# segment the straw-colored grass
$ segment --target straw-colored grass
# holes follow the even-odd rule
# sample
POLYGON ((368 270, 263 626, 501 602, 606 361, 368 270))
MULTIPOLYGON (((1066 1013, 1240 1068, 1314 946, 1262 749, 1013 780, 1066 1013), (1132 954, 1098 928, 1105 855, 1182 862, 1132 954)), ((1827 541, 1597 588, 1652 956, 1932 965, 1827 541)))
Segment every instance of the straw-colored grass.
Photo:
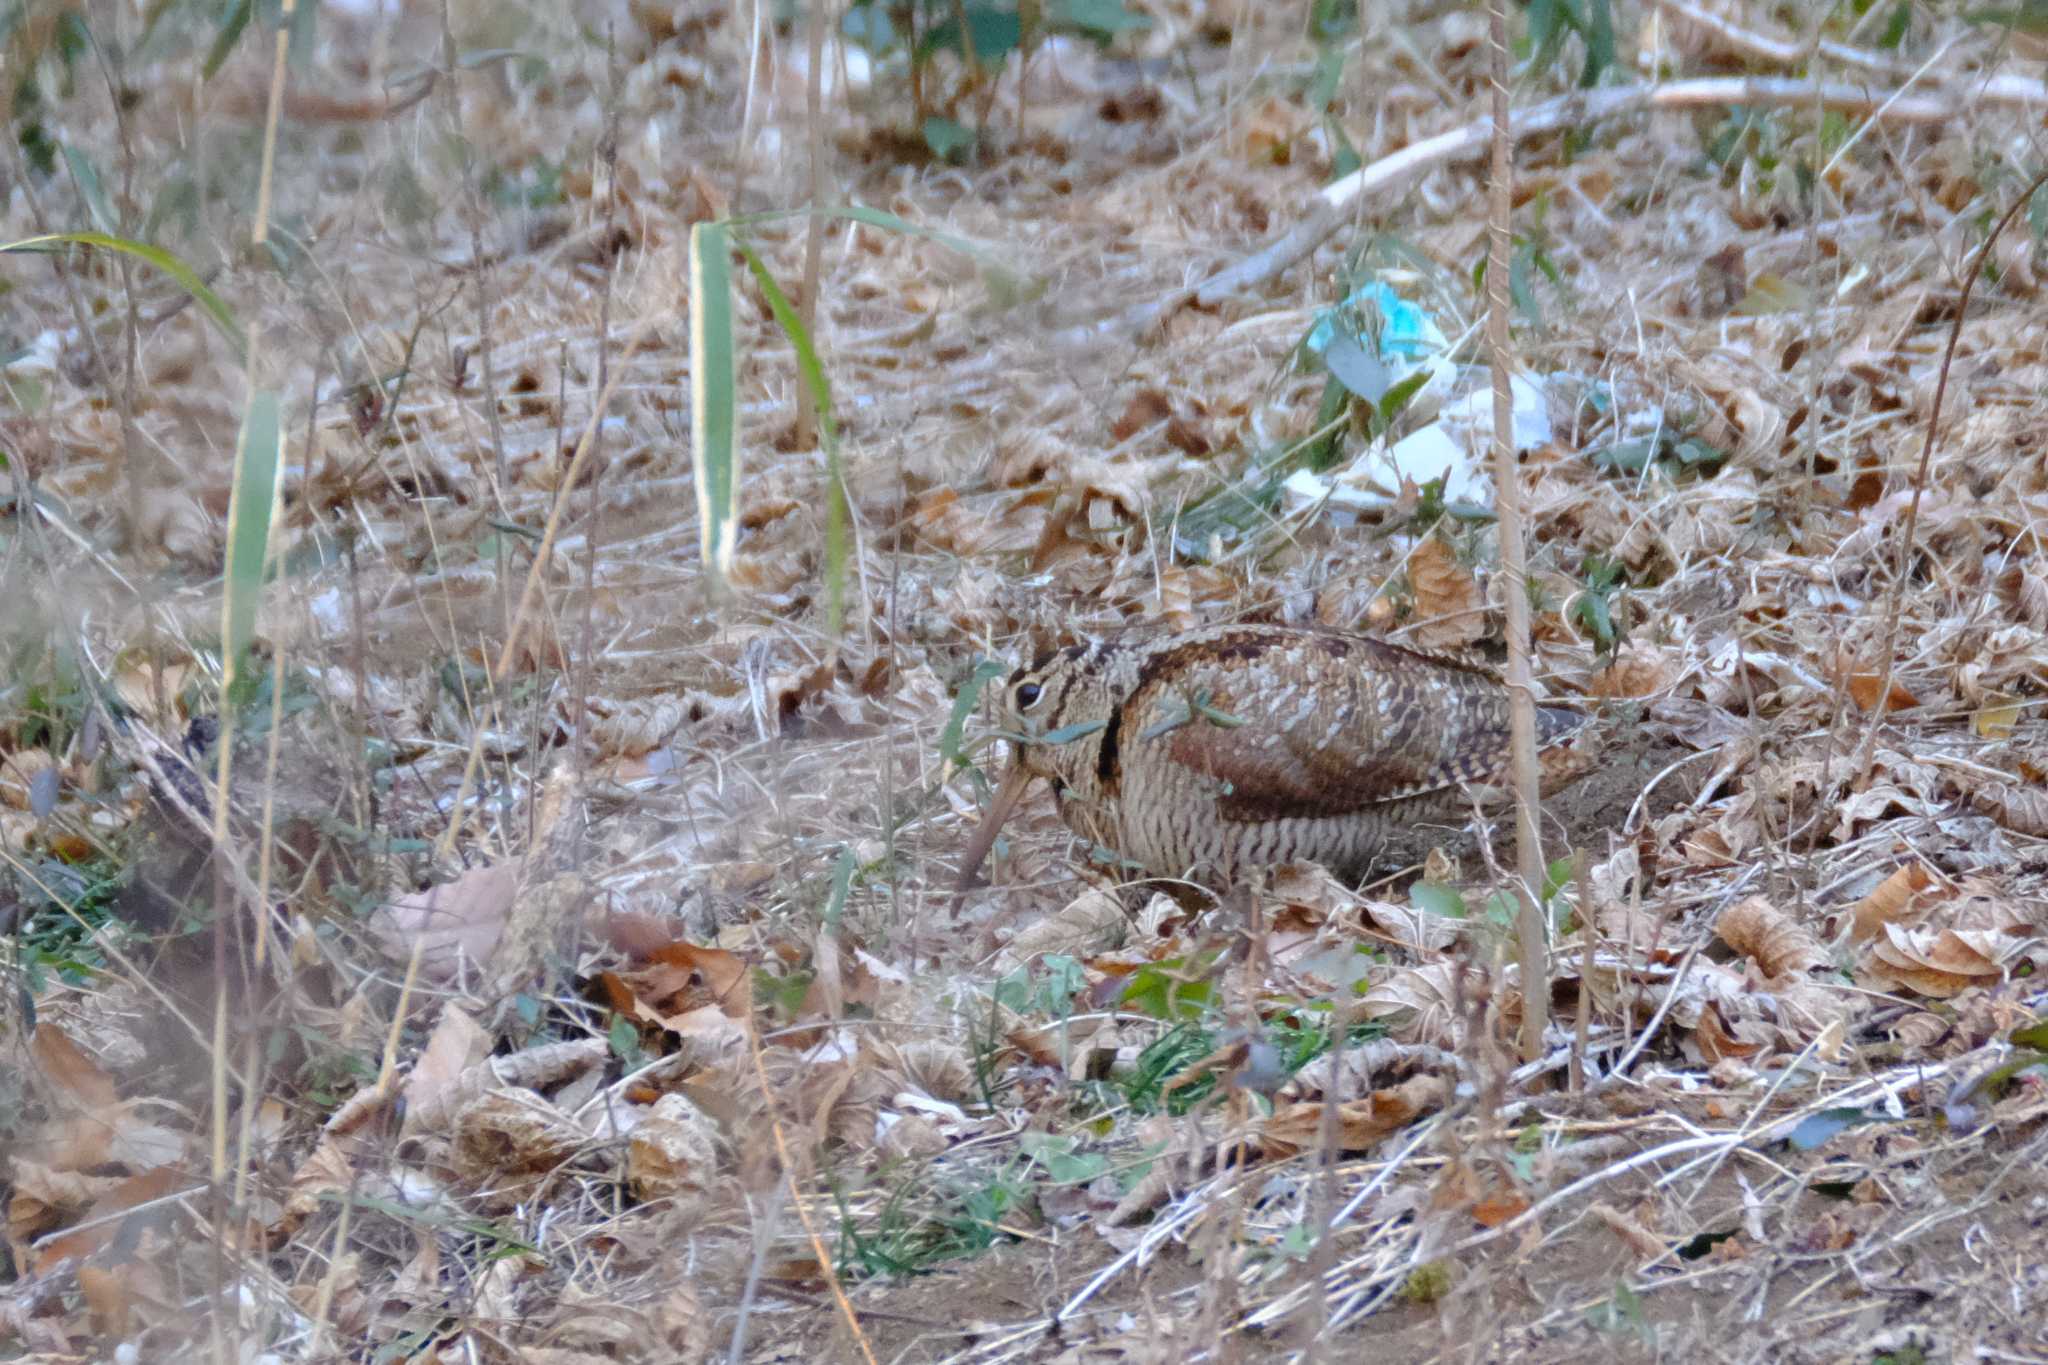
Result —
POLYGON ((1079 637, 1254 617, 1441 638, 1448 575, 1477 653, 1497 653, 1507 590, 1491 522, 1349 470, 1373 421, 1302 347, 1321 313, 1372 279, 1428 312, 1483 395, 1486 52, 1478 8, 1400 3, 1318 37, 1303 6, 1130 0, 1152 23, 1102 49, 1048 29, 1029 60, 874 64, 827 27, 814 126, 806 24, 695 0, 679 5, 322 7, 285 62, 261 16, 203 79, 221 30, 195 6, 26 22, 5 39, 14 108, 3 240, 64 248, 8 255, 0 490, 0 962, 0 1190, 9 1217, 0 1329, 27 1356, 700 1360, 1553 1359, 1597 1353, 1812 1360, 1851 1352, 2024 1358, 2041 1340, 2042 992, 2048 910, 2048 554, 2039 118, 2048 94, 2009 36, 1944 4, 1865 13, 1615 0, 1618 62, 1581 92, 1582 40, 1513 78, 1512 345, 1550 397, 1551 441, 1519 455, 1536 686, 1600 710, 1600 771, 1542 808, 1551 873, 1549 1023, 1533 1062, 1516 1051, 1529 969, 1509 967, 1507 826, 1417 832, 1417 859, 1359 891, 1297 869, 1206 908, 1124 887, 1036 801, 1006 832, 985 884, 956 896, 960 854, 1002 753, 970 699, 1022 655, 1079 637), (1329 499, 1251 495, 1331 451, 1329 499), (273 526, 245 521, 262 479, 234 471, 271 447, 280 487, 273 526), (924 141, 936 116, 981 135, 954 161, 924 141), (1942 426, 1920 459, 1953 326, 1942 426), (1589 594, 1623 637, 1596 649, 1589 594))

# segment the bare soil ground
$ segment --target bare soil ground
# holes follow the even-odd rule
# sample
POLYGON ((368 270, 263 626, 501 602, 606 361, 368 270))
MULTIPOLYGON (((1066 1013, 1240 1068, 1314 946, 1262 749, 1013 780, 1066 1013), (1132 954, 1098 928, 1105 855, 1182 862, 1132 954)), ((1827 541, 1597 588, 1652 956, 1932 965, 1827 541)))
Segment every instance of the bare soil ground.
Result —
POLYGON ((942 50, 951 6, 916 6, 929 58, 841 41, 881 9, 830 5, 816 119, 802 17, 742 3, 412 4, 322 6, 281 70, 267 10, 238 38, 204 5, 31 7, 8 36, 7 241, 84 230, 160 245, 233 313, 227 326, 151 259, 100 246, 5 256, 0 765, 1 1042, 0 1333, 12 1358, 903 1361, 2048 1359, 2048 1074, 2039 969, 2048 958, 2048 343, 2040 64, 2020 34, 1949 4, 1794 6, 1686 0, 1516 8, 1515 139, 1514 350, 1538 433, 1520 453, 1539 687, 1596 714, 1593 772, 1544 805, 1554 935, 1545 1054, 1515 1055, 1526 998, 1503 921, 1513 837, 1503 822, 1416 830, 1362 890, 1296 866, 1207 909, 1119 887, 1039 798, 1009 826, 982 886, 955 898, 961 849, 1000 762, 975 699, 989 672, 1055 642, 1245 618, 1315 624, 1497 662, 1507 590, 1484 465, 1486 396, 1484 139, 1433 141, 1487 115, 1482 8, 1136 0, 1053 15, 1029 55, 942 50), (733 284, 738 466, 731 564, 707 574, 718 509, 693 458, 692 227, 723 220, 812 321, 838 448, 800 417, 801 354, 743 262, 733 284), (244 691, 223 707, 223 601, 238 445, 267 392, 282 412, 280 500, 244 691), (1399 304, 1442 333, 1425 395, 1381 422, 1317 321, 1363 356, 1399 304), (1388 464, 1394 440, 1442 437, 1435 465, 1388 464), (1546 48, 1529 26, 1562 9, 1592 25, 1546 48), (1920 464, 1951 330, 1960 322, 1931 459, 1920 464), (850 513, 844 562, 828 548, 835 478, 850 513))

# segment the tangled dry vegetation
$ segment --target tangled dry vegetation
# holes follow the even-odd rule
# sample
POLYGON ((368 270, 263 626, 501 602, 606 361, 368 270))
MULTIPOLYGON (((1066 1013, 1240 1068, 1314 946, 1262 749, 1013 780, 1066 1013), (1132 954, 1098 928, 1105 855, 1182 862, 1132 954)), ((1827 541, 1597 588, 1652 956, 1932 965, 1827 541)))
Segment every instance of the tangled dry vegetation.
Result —
MULTIPOLYGON (((2048 338, 2039 196, 1980 259, 1990 228, 2042 168, 2047 98, 2028 41, 1955 5, 1632 0, 1589 0, 1514 12, 1564 26, 1518 65, 1514 281, 1535 640, 1542 687, 1601 713, 1601 772, 1546 808, 1553 1023, 1545 1056, 1514 1055, 1525 990, 1504 937, 1505 834, 1423 830, 1427 861, 1359 889, 1293 866, 1220 908, 1119 888, 1038 802, 1008 830, 987 884, 953 900, 960 850, 999 754, 971 709, 999 660, 1076 637, 1252 618, 1366 628, 1430 650, 1496 653, 1503 588, 1471 411, 1486 414, 1474 268, 1484 254, 1485 11, 1458 4, 1077 3, 1032 52, 868 53, 828 32, 815 121, 805 23, 738 1, 322 6, 284 70, 273 175, 260 180, 275 49, 264 11, 238 39, 208 6, 114 3, 28 14, 9 36, 8 240, 79 229, 153 241, 194 267, 246 328, 247 357, 152 263, 105 249, 7 256, 0 914, 9 929, 0 1114, 7 1243, 0 1326, 11 1358, 1154 1361, 1372 1348, 1393 1358, 2036 1359, 2048 1334, 2048 1074, 2039 969, 2048 953, 2048 338), (690 227, 816 200, 902 219, 821 217, 810 328, 829 378, 849 524, 844 560, 826 550, 833 464, 802 414, 798 349, 744 269, 733 294, 740 466, 731 567, 712 585, 691 446, 690 227), (282 496, 243 695, 223 711, 223 567, 238 434, 256 388, 282 395, 282 496), (1442 333, 1426 398, 1373 384, 1397 316, 1442 333), (1916 476, 1950 328, 1961 318, 1936 447, 1916 476), (1389 441, 1429 431, 1434 467, 1390 466, 1389 441)), ((807 216, 736 227, 789 297, 805 295, 807 216)), ((861 33, 888 7, 830 6, 861 33)), ((930 41, 956 7, 914 8, 930 41)))

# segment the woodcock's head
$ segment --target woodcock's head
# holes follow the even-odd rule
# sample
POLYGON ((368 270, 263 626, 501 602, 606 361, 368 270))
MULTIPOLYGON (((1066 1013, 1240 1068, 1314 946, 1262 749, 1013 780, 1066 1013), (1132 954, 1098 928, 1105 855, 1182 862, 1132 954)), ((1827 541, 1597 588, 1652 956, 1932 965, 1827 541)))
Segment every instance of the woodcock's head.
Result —
POLYGON ((965 886, 986 857, 997 834, 1034 778, 1048 778, 1058 796, 1090 800, 1097 794, 1103 769, 1104 745, 1124 681, 1119 665, 1127 651, 1111 641, 1048 652, 1014 671, 1005 682, 996 706, 996 730, 1012 747, 1012 761, 984 819, 965 851, 961 883, 965 886))
POLYGON ((998 704, 998 732, 1013 743, 1014 764, 1067 788, 1085 787, 1098 762, 1105 732, 1119 698, 1109 668, 1119 651, 1113 644, 1076 645, 1043 654, 1013 672, 1006 682, 998 704))

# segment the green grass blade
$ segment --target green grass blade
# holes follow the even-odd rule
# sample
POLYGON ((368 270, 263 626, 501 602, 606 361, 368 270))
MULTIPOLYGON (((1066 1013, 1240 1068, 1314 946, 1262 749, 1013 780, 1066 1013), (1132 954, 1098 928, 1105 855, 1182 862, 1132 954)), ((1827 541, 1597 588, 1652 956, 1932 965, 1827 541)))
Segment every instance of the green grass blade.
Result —
POLYGON ((210 81, 233 50, 252 17, 254 9, 253 0, 238 0, 221 20, 212 45, 202 67, 202 79, 210 81))
POLYGON ((85 203, 92 222, 102 233, 111 233, 116 223, 96 167, 90 158, 78 149, 66 144, 62 149, 62 154, 85 203))
POLYGON ((768 303, 774 317, 794 346, 801 378, 810 395, 818 417, 820 440, 827 462, 827 503, 825 573, 828 634, 836 640, 843 626, 847 568, 848 508, 829 383, 808 328, 757 254, 743 239, 735 242, 768 303))
POLYGON ((205 310, 233 347, 238 359, 246 359, 246 341, 241 327, 223 301, 203 282, 192 268, 174 254, 152 244, 99 232, 65 232, 38 236, 9 243, 0 243, 0 253, 45 251, 57 245, 83 245, 118 251, 135 257, 169 275, 205 310))
POLYGON ((1009 307, 1028 300, 1043 292, 1045 282, 1019 275, 992 250, 968 239, 917 225, 894 214, 860 205, 818 207, 817 212, 845 218, 887 230, 925 238, 939 243, 972 259, 981 269, 983 283, 998 306, 1009 307))
POLYGON ((228 519, 228 540, 223 609, 224 688, 232 693, 238 681, 243 659, 254 633, 256 616, 264 581, 266 552, 276 499, 281 448, 281 412, 279 396, 273 391, 261 390, 251 393, 238 443, 228 519))
POLYGON ((734 550, 735 500, 738 480, 736 435, 735 366, 731 300, 730 230, 724 223, 698 223, 691 228, 689 254, 693 472, 700 518, 700 551, 706 572, 721 584, 730 572, 734 550))
POLYGON ((723 221, 726 227, 743 228, 813 212, 826 217, 845 219, 889 231, 931 240, 969 258, 980 268, 982 279, 993 301, 1004 308, 1039 297, 1049 284, 1043 278, 1021 275, 1011 267, 999 252, 971 239, 917 224, 889 212, 860 205, 822 205, 812 209, 783 209, 736 216, 723 221))
POLYGON ((835 865, 830 893, 822 914, 822 921, 827 930, 837 932, 849 896, 854 877, 859 868, 859 859, 850 845, 842 848, 835 865))
POLYGON ((946 771, 950 772, 954 764, 965 761, 962 751, 966 720, 974 709, 986 684, 1007 674, 1010 666, 999 660, 985 658, 978 661, 974 669, 953 700, 952 709, 939 741, 939 756, 946 771))

